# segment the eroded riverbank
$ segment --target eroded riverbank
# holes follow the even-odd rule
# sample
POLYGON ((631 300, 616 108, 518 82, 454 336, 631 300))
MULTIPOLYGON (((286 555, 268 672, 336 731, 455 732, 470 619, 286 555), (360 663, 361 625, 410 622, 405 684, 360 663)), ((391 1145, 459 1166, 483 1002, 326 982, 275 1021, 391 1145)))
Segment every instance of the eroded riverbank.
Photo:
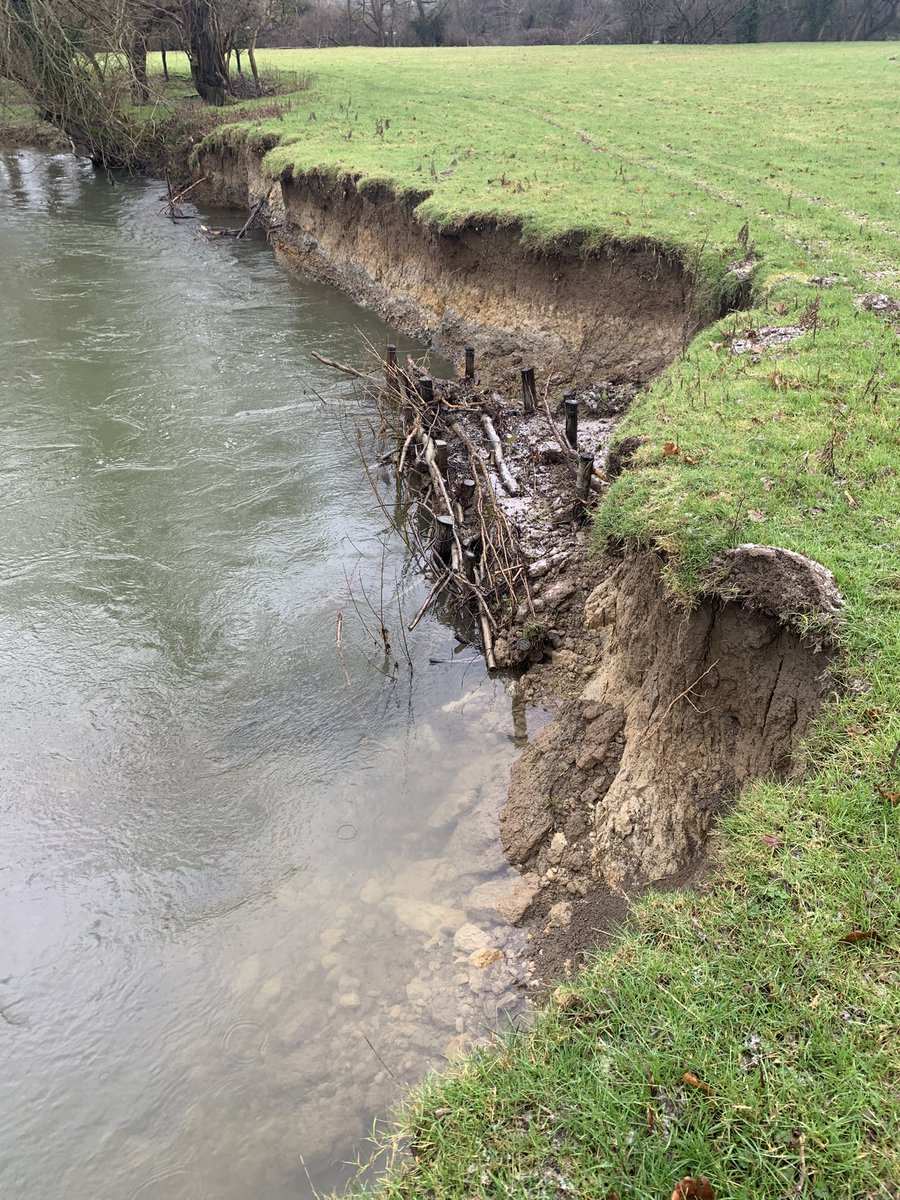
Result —
POLYGON ((648 380, 665 367, 686 345, 698 328, 717 312, 720 301, 699 289, 689 267, 654 246, 608 244, 589 251, 574 237, 552 248, 527 248, 517 227, 479 219, 451 231, 437 231, 420 221, 414 211, 422 196, 397 196, 386 186, 357 187, 350 177, 338 180, 316 173, 274 181, 264 175, 259 154, 248 147, 199 150, 186 172, 205 181, 199 190, 206 200, 249 208, 263 197, 270 239, 278 254, 306 275, 332 283, 354 299, 459 363, 467 343, 476 347, 485 381, 508 383, 524 363, 537 364, 559 382, 605 379, 631 382, 648 380))
MULTIPOLYGON (((254 152, 226 147, 197 155, 209 191, 248 204, 265 199, 270 239, 280 257, 315 277, 325 277, 424 336, 457 352, 471 341, 479 367, 463 386, 408 377, 401 419, 384 410, 394 436, 405 443, 400 469, 412 443, 431 477, 425 508, 455 523, 454 570, 465 594, 462 559, 472 547, 491 573, 487 544, 501 541, 505 549, 494 566, 505 584, 487 603, 496 618, 481 625, 489 663, 534 668, 516 685, 517 695, 562 706, 557 719, 516 765, 501 828, 508 857, 523 873, 514 905, 518 920, 530 918, 545 977, 568 968, 622 922, 631 899, 649 884, 682 887, 702 870, 715 817, 755 778, 795 771, 802 738, 832 686, 828 672, 831 631, 842 602, 831 574, 812 561, 768 546, 741 546, 733 560, 713 562, 693 612, 682 608, 665 589, 665 555, 624 553, 624 562, 600 558, 585 531, 591 509, 611 477, 627 469, 638 442, 615 443, 616 421, 642 383, 662 369, 712 311, 694 294, 689 272, 647 247, 582 253, 576 244, 534 251, 522 244, 517 231, 481 222, 448 234, 425 228, 415 217, 416 196, 402 201, 387 189, 318 177, 267 179, 254 152), (537 356, 550 364, 536 374, 538 394, 511 399, 508 384, 537 356), (567 432, 559 389, 572 386, 568 396, 581 412, 577 433, 567 432), (505 393, 483 389, 484 380, 506 381, 505 393), (719 688, 712 708, 699 708, 698 699, 719 688), (579 455, 588 474, 575 496, 579 455), (483 512, 491 511, 496 533, 486 527, 483 512)), ((752 263, 734 263, 735 278, 746 282, 752 263)), ((485 608, 480 574, 470 589, 485 608)))
MULTIPOLYGON (((542 787, 539 827, 546 812, 553 818, 533 854, 512 855, 523 867, 536 867, 537 887, 524 904, 522 886, 497 853, 496 816, 504 800, 506 773, 521 726, 503 714, 504 692, 494 681, 468 687, 470 680, 439 695, 441 718, 402 737, 370 728, 371 708, 363 700, 360 744, 342 747, 340 782, 324 789, 325 802, 338 801, 332 810, 334 847, 323 832, 319 845, 324 855, 333 855, 340 884, 308 880, 315 852, 299 867, 288 860, 285 874, 268 883, 248 903, 260 916, 240 942, 245 953, 216 956, 216 982, 204 999, 203 1018, 221 1033, 218 1052, 228 1068, 224 1076, 194 1058, 205 1039, 189 1021, 182 1052, 168 1057, 205 1097, 186 1106, 183 1127, 125 1143, 127 1152, 145 1175, 135 1195, 170 1194, 173 1186, 190 1188, 198 1173, 217 1184, 211 1195, 226 1195, 235 1172, 211 1144, 199 1162, 196 1149, 223 1096, 239 1085, 250 1099, 253 1128, 241 1150, 248 1155, 241 1187, 264 1178, 271 1189, 298 1185, 299 1174, 280 1175, 298 1129, 306 1150, 297 1145, 318 1180, 341 1177, 340 1167, 308 1144, 344 1139, 355 1124, 362 1139, 371 1105, 397 1095, 397 1084, 416 1078, 427 1061, 435 1066, 477 1037, 483 1025, 517 1013, 527 975, 526 958, 534 954, 521 933, 498 921, 497 904, 512 893, 520 902, 512 917, 532 916, 554 946, 565 944, 561 932, 574 924, 564 906, 578 907, 581 882, 598 878, 611 890, 625 878, 608 879, 592 848, 580 846, 571 820, 591 825, 603 787, 596 797, 574 796, 572 766, 546 741, 531 759, 562 766, 555 799, 550 784, 542 787), (370 795, 388 796, 396 786, 396 754, 407 764, 401 808, 393 825, 383 804, 363 813, 370 795), (304 970, 281 965, 285 938, 296 939, 303 928, 304 970), (478 736, 478 750, 461 770, 459 720, 470 737, 478 736), (435 803, 434 775, 448 788, 445 807, 435 803), (328 921, 310 921, 311 899, 327 911, 328 921), (367 782, 356 798, 352 794, 360 765, 367 782), (376 962, 384 980, 370 987, 372 967, 376 962), (166 1165, 155 1170, 161 1144, 166 1147, 166 1165), (304 998, 298 1003, 294 983, 303 980, 304 998), (267 1166, 260 1167, 259 1150, 265 1145, 267 1166), (277 1096, 277 1118, 271 1107, 272 1088, 277 1096), (578 865, 570 860, 575 852, 585 856, 578 865), (354 1049, 362 1033, 366 1049, 354 1049), (444 719, 454 734, 441 732, 444 719)), ((310 691, 276 672, 241 723, 249 757, 243 783, 252 790, 257 778, 256 743, 261 733, 270 751, 289 755, 296 737, 313 740, 321 754, 328 747, 328 720, 342 719, 338 700, 301 735, 296 729, 310 691)), ((575 584, 558 562, 534 591, 563 586, 557 598, 573 620, 572 630, 549 627, 562 644, 550 642, 544 694, 567 695, 583 686, 601 660, 589 632, 579 637, 580 607, 596 580, 585 574, 575 584)), ((231 417, 254 426, 270 415, 270 406, 243 403, 249 374, 263 375, 262 362, 285 333, 273 327, 262 349, 246 342, 232 365, 241 390, 242 408, 228 413, 226 443, 232 439, 231 417)), ((645 730, 694 686, 686 673, 679 693, 674 674, 650 696, 639 699, 645 730)), ((245 497, 251 515, 267 515, 267 498, 274 501, 279 526, 293 515, 281 494, 285 482, 260 480, 262 490, 245 497)), ((200 369, 193 362, 192 385, 215 381, 217 396, 229 383, 217 353, 204 346, 200 369)), ((260 311, 270 311, 256 296, 239 296, 222 280, 219 313, 247 302, 248 326, 256 329, 260 311)), ((102 478, 123 471, 130 481, 136 471, 166 472, 160 464, 127 455, 123 463, 94 463, 102 478)), ((611 728, 596 762, 576 765, 603 774, 623 744, 622 727, 611 728)), ((286 556, 279 552, 252 593, 263 601, 285 567, 286 556)), ((438 666, 479 670, 472 657, 453 656, 444 643, 431 649, 438 666)), ((569 523, 568 535, 578 542, 571 565, 590 572, 587 539, 569 523)), ((319 628, 308 628, 308 638, 333 648, 327 619, 321 604, 316 610, 319 628)), ((262 670, 269 672, 280 648, 277 634, 264 616, 261 628, 270 654, 262 670)), ((581 926, 584 938, 571 946, 571 959, 608 927, 593 920, 581 926)), ((246 907, 246 898, 204 911, 202 926, 246 907)), ((714 788, 699 796, 700 809, 710 817, 728 796, 714 788)), ((261 854, 269 869, 282 841, 291 842, 289 821, 261 854)), ((599 714, 581 711, 573 725, 582 737, 596 722, 599 714)), ((296 598, 278 587, 286 611, 275 624, 296 617, 296 598)), ((252 621, 238 644, 245 653, 258 642, 259 629, 252 621)), ((280 436, 296 428, 296 405, 288 402, 280 436)), ((689 656, 678 667, 705 672, 709 657, 689 656)), ((220 636, 200 619, 197 628, 215 650, 220 636)), ((241 575, 252 569, 253 553, 235 551, 241 575)), ((280 778, 282 768, 263 763, 264 797, 270 778, 280 778)), ((316 342, 316 348, 340 354, 340 338, 316 342)), ((120 334, 110 316, 102 329, 114 345, 120 334)), ((177 394, 188 412, 196 393, 185 387, 177 394)), ((670 635, 677 640, 683 618, 672 610, 670 635)), ((650 633, 633 656, 638 665, 655 635, 650 633)), ((212 492, 234 503, 232 491, 215 482, 212 492)), ((190 741, 195 750, 210 735, 199 727, 190 741)), ((192 936, 185 940, 202 964, 207 958, 192 936)), ((282 451, 279 466, 293 480, 288 453, 282 451)), ((237 766, 228 760, 217 773, 233 777, 237 766)), ((316 793, 322 779, 310 774, 307 794, 316 793)), ((253 450, 244 437, 238 436, 239 457, 253 450)), ((168 961, 169 972, 183 961, 177 951, 168 961)), ((615 691, 613 709, 621 690, 621 679, 607 684, 615 691)), ((79 246, 79 255, 95 254, 89 241, 79 246)), ((154 376, 162 391, 169 385, 165 373, 154 376)), ((103 416, 114 423, 123 419, 117 411, 103 416)), ((198 979, 208 980, 207 966, 198 967, 198 979)), ((526 696, 537 686, 533 678, 524 685, 526 696)), ((390 705, 399 708, 395 680, 390 705)), ((154 1028, 164 1038, 169 1032, 164 1023, 154 1028)), ((673 827, 662 832, 664 839, 679 832, 673 827)), ((239 470, 257 474, 244 460, 239 470)), ((256 531, 266 543, 272 531, 256 531)), ((288 568, 294 585, 301 573, 288 568)), ((221 648, 235 648, 226 635, 221 648)), ((385 329, 371 334, 383 342, 385 329)), ((136 420, 129 408, 125 425, 136 420)), ((628 840, 634 829, 618 831, 628 840)), ((189 988, 180 994, 189 1005, 189 988)), ((154 998, 169 1013, 171 1005, 154 998)))

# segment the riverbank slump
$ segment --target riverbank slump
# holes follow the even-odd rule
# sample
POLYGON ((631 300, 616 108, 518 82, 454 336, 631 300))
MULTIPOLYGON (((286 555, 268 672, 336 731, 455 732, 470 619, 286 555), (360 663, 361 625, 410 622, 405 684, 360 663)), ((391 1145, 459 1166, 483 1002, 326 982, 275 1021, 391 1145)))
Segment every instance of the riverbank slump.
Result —
POLYGON ((220 148, 199 150, 195 169, 206 176, 205 198, 217 204, 247 207, 268 194, 269 237, 279 257, 306 274, 336 286, 407 333, 430 343, 441 353, 460 360, 466 344, 476 346, 483 379, 499 383, 524 366, 536 365, 560 384, 605 379, 645 382, 658 373, 684 348, 699 328, 716 315, 716 303, 699 288, 693 274, 679 258, 650 243, 621 244, 612 241, 592 250, 576 234, 543 248, 526 245, 519 226, 475 217, 453 229, 437 229, 420 219, 415 210, 428 193, 399 196, 386 184, 368 185, 318 172, 272 180, 264 175, 260 157, 247 149, 220 148))
POLYGON ((688 612, 675 605, 664 583, 664 558, 652 553, 603 560, 601 581, 586 600, 584 632, 597 667, 588 682, 564 701, 555 719, 514 762, 508 803, 501 816, 501 837, 509 860, 523 872, 533 897, 528 912, 537 931, 537 952, 551 972, 597 943, 598 933, 621 920, 629 899, 649 885, 682 886, 703 871, 715 819, 750 781, 762 778, 783 779, 803 772, 802 740, 831 687, 828 630, 842 604, 831 574, 815 562, 786 550, 745 544, 715 563, 708 590, 688 612), (798 620, 815 632, 801 635, 798 620))

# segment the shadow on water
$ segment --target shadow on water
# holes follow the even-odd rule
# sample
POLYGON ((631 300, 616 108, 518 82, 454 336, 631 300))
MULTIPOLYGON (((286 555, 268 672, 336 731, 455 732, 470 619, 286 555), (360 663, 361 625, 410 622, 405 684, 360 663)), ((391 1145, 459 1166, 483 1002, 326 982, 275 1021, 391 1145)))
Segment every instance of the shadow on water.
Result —
POLYGON ((361 334, 379 346, 395 335, 333 290, 282 275, 262 242, 202 244, 189 226, 158 219, 158 183, 110 184, 76 159, 24 153, 0 158, 0 420, 4 619, 0 628, 2 846, 0 850, 0 1008, 7 1118, 0 1133, 0 1194, 58 1200, 277 1200, 309 1193, 301 1155, 318 1190, 341 1185, 372 1128, 411 1080, 523 1010, 524 941, 494 916, 490 900, 512 875, 500 852, 495 820, 524 720, 475 654, 436 616, 407 635, 412 671, 387 667, 348 597, 348 578, 378 596, 385 577, 391 629, 416 612, 427 592, 375 505, 332 403, 345 388, 309 352, 358 361, 361 334), (470 957, 495 946, 504 952, 480 968, 470 957), (344 612, 340 654, 336 645, 336 614, 344 612))

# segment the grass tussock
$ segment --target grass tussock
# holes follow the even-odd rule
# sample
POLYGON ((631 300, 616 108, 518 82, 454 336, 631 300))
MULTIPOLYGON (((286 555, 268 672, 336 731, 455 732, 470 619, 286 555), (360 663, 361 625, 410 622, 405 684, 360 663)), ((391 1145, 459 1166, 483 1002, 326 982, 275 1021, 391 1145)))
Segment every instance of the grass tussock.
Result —
POLYGON ((746 540, 782 546, 810 555, 832 569, 847 600, 835 697, 812 736, 803 780, 750 787, 721 827, 719 871, 705 894, 653 896, 638 905, 631 931, 570 983, 528 1032, 422 1086, 402 1118, 413 1152, 381 1181, 384 1196, 666 1199, 682 1176, 705 1177, 719 1200, 883 1200, 900 1195, 898 1062, 900 917, 897 839, 900 816, 900 573, 897 472, 900 461, 900 314, 874 295, 900 299, 897 130, 898 47, 870 45, 564 48, 259 54, 264 66, 313 72, 313 85, 287 111, 213 129, 208 142, 271 138, 263 165, 272 176, 315 169, 391 184, 398 193, 424 195, 418 214, 443 227, 484 215, 520 223, 525 239, 544 245, 578 230, 586 245, 648 238, 691 265, 700 286, 719 289, 737 255, 753 275, 752 307, 707 329, 637 403, 619 432, 643 439, 635 470, 623 472, 598 514, 597 535, 668 550, 672 586, 687 597, 697 590, 712 554, 746 540))

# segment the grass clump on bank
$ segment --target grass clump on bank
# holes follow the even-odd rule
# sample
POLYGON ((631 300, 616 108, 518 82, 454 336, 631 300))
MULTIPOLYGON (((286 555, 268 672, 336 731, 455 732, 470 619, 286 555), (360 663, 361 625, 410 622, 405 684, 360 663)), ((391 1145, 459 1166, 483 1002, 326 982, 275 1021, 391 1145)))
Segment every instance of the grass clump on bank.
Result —
POLYGON ((900 919, 897 837, 900 818, 900 570, 897 479, 900 460, 900 305, 900 251, 896 97, 900 76, 897 46, 876 43, 852 46, 539 48, 530 50, 269 52, 262 63, 314 72, 314 87, 282 117, 217 128, 207 140, 234 145, 265 138, 264 167, 273 177, 315 169, 393 185, 397 193, 424 196, 417 214, 445 228, 487 216, 521 224, 524 238, 543 245, 576 232, 586 245, 648 238, 687 262, 714 289, 737 256, 752 264, 753 306, 708 328, 636 404, 619 433, 643 439, 635 467, 617 481, 596 516, 598 536, 665 549, 673 588, 689 599, 715 553, 747 540, 810 554, 833 571, 846 598, 836 697, 810 740, 804 779, 751 786, 721 826, 719 871, 705 894, 652 896, 637 907, 631 931, 563 988, 532 1030, 424 1085, 402 1118, 413 1151, 380 1184, 384 1195, 667 1198, 681 1176, 706 1176, 719 1199, 888 1198, 900 1195, 898 1062, 900 919))

